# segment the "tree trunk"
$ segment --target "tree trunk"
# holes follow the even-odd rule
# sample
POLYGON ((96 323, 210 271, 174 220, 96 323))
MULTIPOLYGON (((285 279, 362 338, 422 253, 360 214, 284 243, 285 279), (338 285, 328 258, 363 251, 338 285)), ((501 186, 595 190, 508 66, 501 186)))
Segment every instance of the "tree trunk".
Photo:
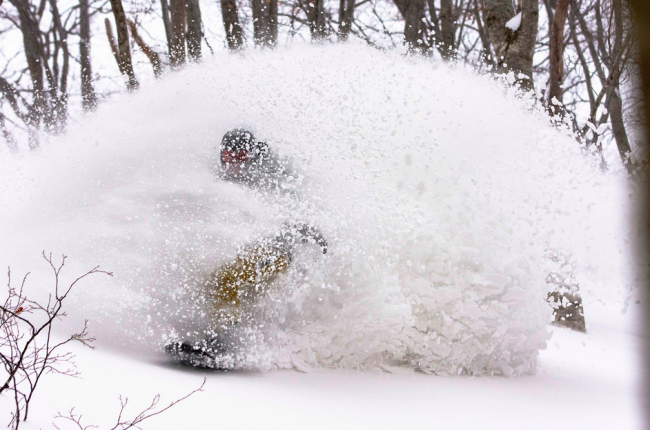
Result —
POLYGON ((256 46, 267 46, 268 38, 269 20, 269 16, 268 12, 269 6, 265 0, 252 0, 253 30, 254 28, 254 42, 256 46))
POLYGON ((237 5, 235 0, 221 0, 222 17, 226 33, 226 36, 228 47, 231 51, 235 51, 244 47, 244 39, 243 30, 239 22, 237 5))
POLYGON ((595 99, 592 81, 591 72, 588 66, 586 58, 582 50, 582 47, 577 36, 576 26, 577 20, 576 15, 581 11, 577 11, 573 2, 571 5, 571 19, 569 19, 569 26, 571 37, 571 39, 579 59, 583 71, 589 102, 590 110, 593 109, 595 103, 595 99))
POLYGON ((187 25, 188 29, 187 34, 187 46, 189 59, 194 62, 200 62, 202 54, 201 49, 201 44, 203 35, 201 15, 199 0, 186 0, 187 8, 187 25))
POLYGON ((550 77, 548 98, 547 99, 550 112, 556 114, 564 111, 561 107, 556 105, 553 101, 554 97, 561 104, 563 100, 563 90, 561 86, 563 82, 564 74, 564 65, 563 56, 564 48, 563 44, 564 38, 564 31, 568 10, 568 0, 558 0, 554 15, 551 31, 550 40, 549 64, 550 70, 550 77))
POLYGON ((422 53, 427 53, 430 47, 426 36, 425 13, 425 0, 393 0, 405 21, 404 38, 406 46, 411 53, 419 52, 422 53))
POLYGON ((53 90, 51 97, 54 116, 53 121, 51 125, 52 129, 55 133, 59 133, 64 130, 67 122, 68 110, 68 104, 67 83, 69 72, 69 66, 70 54, 67 42, 68 34, 62 22, 56 0, 50 0, 52 11, 53 20, 55 28, 59 35, 59 39, 58 43, 63 52, 63 63, 59 79, 56 86, 53 90))
POLYGON ((526 90, 534 90, 533 71, 533 57, 538 28, 539 0, 522 0, 521 21, 519 28, 514 31, 506 27, 506 23, 516 15, 511 0, 482 0, 486 13, 486 19, 490 38, 494 46, 497 63, 497 72, 502 73, 512 70, 515 74, 516 81, 526 90))
POLYGON ((490 64, 494 64, 494 58, 492 53, 491 44, 490 38, 488 33, 483 24, 483 18, 480 13, 478 0, 474 0, 474 6, 473 11, 476 22, 477 23, 478 31, 481 41, 483 47, 482 52, 483 57, 485 61, 490 64))
MULTIPOLYGON (((486 14, 486 21, 488 32, 494 48, 497 64, 501 67, 507 54, 511 31, 506 27, 506 23, 515 16, 515 12, 511 0, 482 0, 484 10, 486 14)), ((501 73, 503 70, 499 70, 501 73)))
POLYGON ((128 32, 127 21, 121 0, 110 0, 113 13, 115 18, 118 38, 118 43, 119 63, 122 73, 127 76, 127 89, 130 91, 134 91, 139 88, 139 84, 135 77, 132 62, 128 32))
MULTIPOLYGON (((635 22, 636 39, 638 44, 639 55, 640 73, 643 84, 644 99, 645 101, 644 106, 646 117, 645 125, 646 135, 646 139, 650 139, 650 3, 646 0, 629 0, 633 8, 634 12, 632 18, 635 22)), ((645 192, 650 193, 650 185, 645 192)), ((644 218, 644 221, 649 221, 650 217, 644 218)), ((648 317, 650 319, 650 313, 647 313, 648 317)), ((650 202, 650 197, 646 202, 650 202)), ((650 280, 650 276, 646 279, 650 280)))
MULTIPOLYGON (((433 35, 434 39, 440 32, 440 28, 439 21, 435 7, 435 0, 428 0, 426 1, 429 12, 430 20, 432 25, 433 35)), ((431 46, 435 44, 435 42, 430 42, 431 46)))
POLYGON ((173 69, 177 69, 183 66, 186 60, 185 43, 185 35, 186 13, 185 0, 171 0, 170 4, 171 6, 172 43, 170 45, 170 61, 173 69))
MULTIPOLYGON (((631 175, 638 166, 634 161, 629 158, 631 150, 623 119, 623 108, 620 93, 620 72, 616 77, 612 90, 607 93, 607 102, 611 120, 613 133, 622 163, 631 175)), ((614 10, 615 36, 614 49, 611 56, 612 65, 609 67, 615 67, 616 63, 615 59, 623 55, 625 49, 624 42, 623 14, 622 7, 622 0, 612 0, 612 6, 614 10)))
POLYGON ((437 42, 438 40, 439 49, 443 58, 448 59, 453 58, 454 44, 454 27, 453 4, 453 0, 441 0, 440 4, 441 4, 439 17, 441 30, 437 42))
POLYGON ((354 14, 356 2, 355 0, 340 0, 339 21, 339 41, 344 42, 348 40, 349 33, 350 33, 352 24, 354 20, 354 14))
MULTIPOLYGON (((15 6, 19 13, 20 26, 23 38, 24 50, 31 78, 33 89, 33 103, 29 110, 27 125, 33 128, 38 128, 43 118, 48 115, 48 101, 46 92, 44 90, 44 74, 42 60, 43 47, 41 43, 39 25, 29 8, 29 4, 23 0, 11 0, 11 3, 15 6)), ((34 148, 38 146, 38 141, 35 133, 30 133, 30 147, 34 148)))
POLYGON ((304 5, 304 9, 306 13, 309 24, 310 32, 312 37, 312 41, 319 42, 327 37, 327 31, 324 10, 324 0, 307 0, 304 5))
POLYGON ((14 153, 18 151, 18 146, 13 136, 6 126, 4 114, 0 110, 0 131, 5 139, 8 147, 14 153))
POLYGON ((269 47, 274 46, 277 42, 277 19, 278 7, 277 0, 252 0, 253 23, 254 29, 254 38, 256 46, 269 47))
POLYGON ((147 57, 152 65, 153 70, 155 78, 160 78, 162 74, 162 68, 160 60, 159 55, 150 48, 144 41, 139 34, 136 25, 130 18, 127 22, 131 31, 131 35, 136 43, 147 57))
POLYGON ((90 40, 89 7, 88 0, 80 0, 80 42, 79 46, 80 52, 81 76, 81 83, 82 105, 84 111, 91 111, 95 109, 97 104, 97 98, 94 89, 92 79, 92 71, 90 53, 90 40))
POLYGON ((170 17, 169 5, 168 0, 160 0, 161 6, 162 17, 164 25, 168 49, 168 52, 171 56, 172 33, 170 17))
POLYGON ((631 149, 623 120, 622 103, 618 86, 611 89, 611 91, 608 91, 606 104, 608 105, 608 111, 610 115, 612 127, 612 131, 616 142, 619 154, 623 164, 630 174, 633 172, 635 167, 634 163, 630 160, 629 156, 631 149))
POLYGON ((270 22, 269 41, 272 47, 277 44, 278 34, 278 0, 269 0, 270 9, 269 13, 270 17, 270 22))
POLYGON ((115 38, 112 30, 112 26, 109 18, 105 18, 105 27, 108 41, 111 48, 111 51, 117 64, 121 74, 124 74, 121 62, 120 63, 119 49, 115 38))

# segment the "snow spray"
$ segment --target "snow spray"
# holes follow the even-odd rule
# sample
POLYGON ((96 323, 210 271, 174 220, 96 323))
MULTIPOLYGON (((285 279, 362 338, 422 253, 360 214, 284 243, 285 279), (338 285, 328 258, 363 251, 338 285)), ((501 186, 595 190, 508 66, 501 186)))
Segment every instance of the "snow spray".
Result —
POLYGON ((33 272, 32 294, 46 294, 52 281, 39 257, 42 250, 70 256, 65 275, 71 279, 98 264, 116 276, 88 279, 73 292, 69 324, 89 318, 91 331, 107 346, 158 353, 168 339, 200 338, 209 324, 204 283, 214 270, 233 259, 240 247, 274 231, 286 221, 298 220, 317 227, 328 240, 327 256, 309 247, 298 249, 289 270, 275 278, 264 292, 243 305, 247 316, 234 333, 238 344, 231 366, 256 369, 328 367, 363 369, 410 369, 437 374, 518 374, 534 372, 538 351, 546 346, 551 309, 546 301, 546 251, 557 248, 573 256, 584 297, 624 299, 627 283, 626 213, 630 206, 624 185, 616 174, 603 175, 566 130, 554 128, 532 98, 458 65, 407 58, 358 46, 296 47, 270 52, 247 52, 241 56, 221 54, 142 88, 137 94, 118 94, 34 154, 2 155, 0 190, 0 261, 15 273, 33 272), (265 192, 218 179, 218 146, 224 133, 236 127, 247 127, 294 167, 292 192, 265 192))

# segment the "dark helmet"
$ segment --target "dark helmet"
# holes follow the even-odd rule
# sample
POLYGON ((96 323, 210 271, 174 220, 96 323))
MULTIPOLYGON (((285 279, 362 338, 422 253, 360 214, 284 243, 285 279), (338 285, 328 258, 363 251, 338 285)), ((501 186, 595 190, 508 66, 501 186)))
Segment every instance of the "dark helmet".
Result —
POLYGON ((229 131, 223 136, 221 144, 221 151, 253 151, 255 144, 255 139, 253 134, 249 131, 240 128, 238 129, 234 129, 229 131))
POLYGON ((223 136, 220 151, 222 165, 233 163, 243 166, 245 165, 258 164, 265 160, 269 153, 268 145, 264 142, 258 142, 250 131, 241 128, 229 131, 223 136))

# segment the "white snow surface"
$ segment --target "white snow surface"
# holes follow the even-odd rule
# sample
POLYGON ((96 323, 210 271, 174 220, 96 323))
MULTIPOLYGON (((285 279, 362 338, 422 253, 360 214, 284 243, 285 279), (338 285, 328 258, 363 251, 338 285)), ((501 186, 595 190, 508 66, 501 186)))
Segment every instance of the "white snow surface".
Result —
POLYGON ((104 346, 161 360, 160 346, 171 338, 200 338, 208 323, 200 284, 211 271, 235 256, 238 247, 275 230, 286 220, 304 220, 318 227, 330 241, 325 257, 306 247, 298 253, 290 271, 276 279, 268 293, 245 306, 251 317, 239 327, 242 347, 234 359, 236 368, 267 370, 281 368, 413 369, 438 375, 533 374, 539 352, 550 338, 546 252, 555 248, 572 256, 586 303, 601 301, 626 309, 634 288, 628 215, 633 196, 616 173, 602 174, 569 134, 549 126, 547 116, 528 98, 486 76, 477 76, 462 67, 377 52, 359 46, 295 47, 274 52, 248 52, 242 55, 221 54, 143 88, 138 93, 118 95, 35 153, 0 156, 0 263, 11 267, 14 279, 31 270, 28 293, 43 298, 52 287, 52 278, 40 256, 41 250, 70 256, 64 274, 66 282, 99 264, 115 276, 94 275, 76 287, 68 307, 67 329, 89 318, 91 331, 104 346), (251 129, 295 167, 295 193, 271 194, 216 179, 217 147, 224 132, 240 125, 251 129))
MULTIPOLYGON (((555 328, 549 348, 540 354, 538 374, 516 378, 490 377, 435 377, 404 371, 400 374, 325 369, 307 374, 294 371, 262 372, 250 371, 202 371, 172 366, 159 360, 128 357, 100 348, 93 351, 76 344, 72 346, 82 377, 77 379, 56 375, 45 375, 33 400, 29 420, 21 425, 25 430, 54 428, 52 422, 62 430, 79 429, 74 424, 54 417, 59 412, 65 415, 70 408, 82 416, 82 424, 110 428, 114 425, 119 409, 119 396, 128 397, 129 403, 123 417, 134 418, 159 392, 161 408, 195 389, 207 378, 205 389, 167 411, 144 422, 141 428, 159 430, 192 428, 257 429, 433 429, 516 429, 543 430, 600 429, 645 430, 643 410, 642 357, 650 344, 635 335, 633 319, 619 314, 618 310, 602 308, 588 312, 590 322, 588 335, 555 328)), ((0 410, 10 411, 10 396, 0 396, 0 410)), ((8 412, 0 418, 8 422, 8 412)))

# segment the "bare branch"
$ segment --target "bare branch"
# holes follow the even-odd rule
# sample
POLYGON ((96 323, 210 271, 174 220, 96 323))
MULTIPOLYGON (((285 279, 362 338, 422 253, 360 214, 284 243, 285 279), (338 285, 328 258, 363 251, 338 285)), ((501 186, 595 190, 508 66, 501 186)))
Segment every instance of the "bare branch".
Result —
POLYGON ((97 266, 76 279, 61 293, 60 288, 60 275, 65 265, 66 255, 62 256, 61 263, 55 265, 51 254, 46 255, 43 251, 43 257, 52 269, 54 277, 54 292, 45 304, 30 300, 25 296, 24 291, 27 275, 23 279, 20 288, 16 289, 11 284, 11 269, 7 273, 8 282, 7 286, 8 296, 0 306, 0 360, 7 374, 7 379, 0 389, 0 393, 6 391, 13 392, 15 410, 10 425, 14 430, 26 419, 29 413, 29 406, 42 376, 46 373, 57 373, 69 376, 77 376, 73 359, 74 355, 69 352, 58 353, 62 347, 73 341, 77 341, 92 348, 91 344, 95 339, 87 334, 88 322, 85 321, 82 330, 74 333, 62 342, 54 343, 52 339, 52 330, 54 321, 66 315, 62 310, 63 302, 76 284, 91 274, 101 273, 112 276, 110 272, 103 271, 97 266), (62 368, 65 364, 69 368, 62 368))
MULTIPOLYGON (((126 430, 134 428, 139 429, 139 425, 146 420, 152 417, 160 414, 168 410, 177 404, 185 400, 196 393, 203 391, 207 379, 204 377, 202 384, 196 389, 192 391, 183 397, 172 402, 164 408, 157 410, 156 409, 160 401, 160 394, 156 394, 153 398, 149 406, 147 407, 131 419, 124 419, 123 417, 129 402, 128 398, 119 397, 120 407, 116 424, 109 430, 126 430)), ((61 418, 72 422, 81 430, 86 430, 99 427, 95 425, 86 425, 82 424, 82 415, 75 412, 73 407, 67 415, 57 414, 54 419, 61 418)))
POLYGON ((162 74, 162 71, 160 59, 158 54, 151 49, 141 37, 138 32, 136 24, 132 20, 128 19, 127 23, 131 32, 131 34, 134 40, 143 52, 147 57, 152 65, 155 77, 159 79, 162 74))

